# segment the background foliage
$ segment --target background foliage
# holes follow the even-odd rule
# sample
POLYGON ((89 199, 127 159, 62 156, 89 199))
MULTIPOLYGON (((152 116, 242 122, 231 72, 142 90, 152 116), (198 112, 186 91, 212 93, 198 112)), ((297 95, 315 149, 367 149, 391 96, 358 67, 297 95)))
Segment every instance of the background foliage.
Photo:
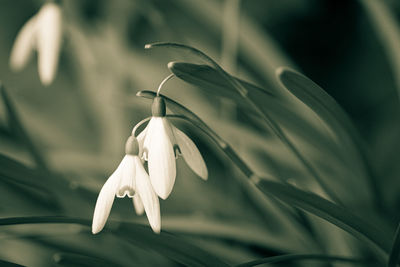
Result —
POLYGON ((400 198, 399 167, 399 61, 399 9, 398 1, 330 1, 285 0, 281 1, 217 1, 173 0, 62 1, 64 34, 59 70, 55 81, 50 87, 43 87, 38 80, 36 58, 21 73, 11 73, 8 64, 10 50, 18 30, 42 5, 43 1, 3 0, 0 4, 0 76, 3 86, 0 104, 0 239, 2 260, 29 266, 120 266, 233 265, 267 257, 290 254, 318 254, 322 261, 289 261, 287 266, 341 266, 357 264, 326 257, 330 255, 366 260, 373 264, 387 262, 399 215, 400 198), (122 158, 126 139, 135 123, 150 114, 150 100, 134 96, 141 90, 154 90, 171 71, 179 77, 168 82, 163 93, 192 111, 232 147, 254 173, 267 178, 255 186, 217 145, 205 134, 189 124, 176 121, 195 141, 207 162, 210 178, 204 183, 190 171, 182 159, 178 159, 178 174, 174 190, 169 198, 161 203, 163 233, 159 236, 152 233, 145 217, 137 217, 129 200, 116 199, 106 230, 93 237, 89 227, 97 195, 102 185, 122 158), (144 50, 144 44, 161 41, 182 43, 198 48, 214 59, 231 75, 228 80, 218 69, 189 51, 165 47, 144 50), (301 155, 302 161, 267 123, 263 116, 269 116, 301 155), (314 169, 329 192, 316 180, 304 162, 314 169), (244 99, 236 90, 238 84, 250 92, 244 99), (305 74, 310 80, 288 69, 275 70, 281 66, 286 66, 305 74), (336 206, 308 192, 333 200, 339 199, 336 206), (232 77, 237 77, 250 83, 235 83, 232 77), (181 62, 167 65, 171 61, 181 62))

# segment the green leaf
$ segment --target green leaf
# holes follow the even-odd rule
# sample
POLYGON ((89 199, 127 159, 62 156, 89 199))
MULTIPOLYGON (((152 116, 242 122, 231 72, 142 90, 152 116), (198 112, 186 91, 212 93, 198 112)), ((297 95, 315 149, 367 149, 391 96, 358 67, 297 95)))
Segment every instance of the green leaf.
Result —
POLYGON ((29 151, 38 167, 47 170, 47 164, 41 152, 32 141, 20 120, 15 107, 7 93, 5 88, 0 81, 0 94, 2 98, 6 108, 8 120, 8 124, 11 130, 23 143, 29 151))
MULTIPOLYGON (((159 234, 154 234, 149 227, 131 223, 121 223, 118 229, 112 231, 113 234, 131 242, 155 251, 171 259, 184 265, 193 266, 228 266, 228 265, 209 252, 203 250, 180 238, 172 234, 163 231, 159 234)), ((91 225, 91 220, 67 217, 61 217, 41 216, 39 217, 13 217, 0 219, 0 225, 34 224, 77 224, 89 226, 91 225)))
POLYGON ((269 257, 249 262, 237 265, 237 267, 247 267, 256 266, 262 264, 269 264, 276 263, 297 261, 304 260, 314 260, 326 262, 338 262, 358 264, 367 265, 375 265, 378 263, 365 260, 361 259, 357 259, 346 257, 328 255, 320 254, 287 254, 289 255, 284 255, 269 257))
MULTIPOLYGON (((52 210, 59 210, 61 207, 54 192, 48 189, 48 184, 53 184, 50 177, 48 177, 49 173, 42 170, 37 170, 29 168, 22 164, 5 156, 0 154, 0 181, 6 184, 20 194, 20 197, 27 198, 35 203, 39 204, 52 210)), ((56 190, 54 187, 52 190, 56 190)))
POLYGON ((389 241, 390 237, 384 232, 350 212, 345 208, 337 205, 312 193, 307 192, 287 184, 283 184, 262 179, 258 179, 254 181, 259 189, 266 194, 271 195, 292 206, 302 209, 323 219, 337 226, 363 241, 367 241, 367 244, 372 244, 382 252, 388 254, 391 246, 389 241))
MULTIPOLYGON (((316 168, 310 162, 300 151, 293 141, 289 138, 283 127, 277 122, 282 123, 292 119, 292 125, 296 126, 300 122, 305 121, 300 118, 296 118, 296 112, 290 112, 290 108, 282 108, 277 112, 277 108, 281 102, 277 101, 273 101, 265 95, 265 91, 254 86, 247 86, 237 79, 231 76, 222 69, 216 62, 200 51, 194 48, 178 44, 160 43, 151 45, 149 47, 155 46, 178 47, 191 51, 196 54, 205 59, 216 68, 215 72, 211 75, 203 75, 199 79, 197 73, 193 73, 193 64, 189 65, 184 63, 179 63, 173 62, 168 65, 172 72, 176 73, 177 76, 182 78, 195 76, 196 78, 191 80, 197 86, 204 89, 204 82, 200 84, 196 81, 200 80, 202 81, 206 80, 210 84, 215 84, 215 79, 209 81, 209 77, 219 77, 219 82, 226 85, 221 87, 232 88, 229 91, 237 93, 242 100, 238 102, 243 102, 257 114, 261 123, 269 128, 294 155, 305 168, 310 175, 316 180, 324 191, 337 203, 341 203, 335 192, 328 185, 325 179, 322 178, 316 168), (271 115, 274 111, 279 114, 283 111, 285 115, 280 119, 276 119, 271 115), (181 74, 187 74, 186 76, 181 74)), ((306 132, 307 139, 311 138, 314 140, 311 143, 324 136, 317 132, 312 132, 315 128, 311 126, 303 125, 293 129, 298 129, 296 133, 303 136, 306 132)), ((328 155, 336 151, 336 147, 327 139, 320 143, 320 147, 330 147, 328 155)), ((340 155, 335 158, 341 159, 340 155)))
POLYGON ((391 66, 392 70, 392 74, 395 81, 395 85, 397 89, 397 95, 400 101, 400 32, 400 25, 396 17, 396 13, 391 8, 387 6, 390 3, 385 1, 365 0, 358 0, 363 5, 375 31, 382 44, 388 60, 391 66))
MULTIPOLYGON (((294 136, 299 137, 308 144, 313 143, 317 147, 325 149, 335 156, 336 160, 342 160, 343 156, 338 151, 336 145, 328 136, 324 135, 303 118, 298 113, 290 111, 290 107, 275 96, 274 92, 263 89, 241 80, 237 79, 248 92, 247 96, 259 106, 264 112, 269 114, 285 129, 293 134, 294 136)), ((174 62, 169 64, 169 67, 174 74, 186 82, 195 86, 213 96, 217 95, 221 97, 226 97, 232 99, 240 106, 250 111, 254 117, 255 112, 245 104, 241 95, 212 67, 205 65, 200 65, 188 63, 174 62)))
POLYGON ((0 265, 4 267, 24 267, 24 265, 22 265, 18 264, 3 260, 0 260, 0 265))
POLYGON ((400 224, 399 224, 395 233, 393 243, 389 257, 388 263, 388 267, 396 267, 397 263, 399 262, 400 256, 400 224))
POLYGON ((56 265, 65 266, 85 266, 89 267, 94 266, 102 267, 115 266, 122 266, 114 262, 110 262, 106 260, 89 256, 72 253, 70 253, 60 252, 53 255, 54 261, 58 264, 56 265))
MULTIPOLYGON (((311 80, 303 75, 293 70, 286 68, 281 68, 277 70, 277 76, 282 85, 313 110, 332 130, 337 136, 343 149, 347 150, 347 154, 354 155, 354 157, 347 157, 351 159, 357 158, 367 172, 367 181, 374 194, 376 202, 379 203, 382 198, 377 186, 372 168, 372 164, 369 160, 361 138, 359 134, 353 125, 350 119, 345 112, 334 99, 315 83, 311 80)), ((356 164, 359 162, 351 160, 356 164)))

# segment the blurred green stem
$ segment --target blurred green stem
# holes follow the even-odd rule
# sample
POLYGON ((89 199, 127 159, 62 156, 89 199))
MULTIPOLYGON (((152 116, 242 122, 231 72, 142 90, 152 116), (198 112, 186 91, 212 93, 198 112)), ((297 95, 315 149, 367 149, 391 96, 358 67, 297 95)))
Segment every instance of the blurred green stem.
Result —
POLYGON ((236 65, 236 61, 238 46, 238 35, 240 11, 240 0, 225 0, 223 10, 222 36, 222 51, 221 60, 222 64, 228 71, 235 74, 237 70, 236 65))
POLYGON ((367 0, 360 0, 360 2, 364 7, 366 12, 370 19, 376 34, 380 40, 384 49, 386 53, 387 58, 390 63, 392 70, 393 77, 395 81, 395 85, 397 89, 397 94, 400 102, 400 25, 396 22, 396 18, 394 13, 390 9, 387 5, 387 1, 367 0))

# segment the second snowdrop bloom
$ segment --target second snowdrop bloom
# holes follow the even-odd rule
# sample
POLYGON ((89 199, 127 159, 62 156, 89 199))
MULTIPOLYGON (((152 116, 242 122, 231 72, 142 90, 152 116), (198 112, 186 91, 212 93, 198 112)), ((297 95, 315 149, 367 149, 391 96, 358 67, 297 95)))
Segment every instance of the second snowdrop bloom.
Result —
POLYGON ((138 140, 142 147, 143 157, 148 163, 148 169, 151 182, 154 189, 158 196, 165 200, 169 196, 174 186, 176 175, 176 164, 175 160, 177 155, 181 154, 189 167, 200 177, 206 181, 208 174, 206 165, 198 149, 191 139, 184 133, 172 125, 165 116, 166 112, 166 107, 164 99, 160 96, 156 96, 153 101, 152 108, 152 116, 146 128, 138 135, 138 140))
POLYGON ((17 36, 11 52, 10 61, 10 65, 13 70, 18 71, 24 67, 35 50, 37 50, 38 56, 38 70, 41 83, 48 86, 53 80, 57 69, 62 32, 62 17, 60 5, 53 3, 47 3, 40 9, 38 13, 25 24, 20 31, 17 36))
POLYGON ((93 217, 92 230, 93 234, 100 232, 103 228, 109 216, 113 202, 115 197, 122 198, 126 196, 133 199, 133 204, 137 213, 141 214, 145 211, 150 225, 154 232, 158 233, 160 232, 161 224, 159 200, 153 189, 148 175, 144 168, 141 160, 138 155, 139 151, 139 145, 136 138, 132 136, 130 136, 127 141, 125 151, 126 149, 126 154, 118 167, 105 183, 100 192, 97 200, 93 217))

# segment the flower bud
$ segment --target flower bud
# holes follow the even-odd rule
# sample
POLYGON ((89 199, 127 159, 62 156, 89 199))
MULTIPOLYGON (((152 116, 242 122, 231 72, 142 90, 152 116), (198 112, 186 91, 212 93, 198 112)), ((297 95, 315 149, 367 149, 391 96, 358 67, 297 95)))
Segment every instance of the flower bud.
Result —
POLYGON ((163 98, 159 96, 156 96, 153 101, 152 108, 152 116, 155 117, 164 117, 166 113, 166 106, 165 102, 163 98))
POLYGON ((125 150, 126 155, 138 155, 139 151, 139 145, 137 139, 133 136, 129 136, 128 140, 126 141, 125 150))

